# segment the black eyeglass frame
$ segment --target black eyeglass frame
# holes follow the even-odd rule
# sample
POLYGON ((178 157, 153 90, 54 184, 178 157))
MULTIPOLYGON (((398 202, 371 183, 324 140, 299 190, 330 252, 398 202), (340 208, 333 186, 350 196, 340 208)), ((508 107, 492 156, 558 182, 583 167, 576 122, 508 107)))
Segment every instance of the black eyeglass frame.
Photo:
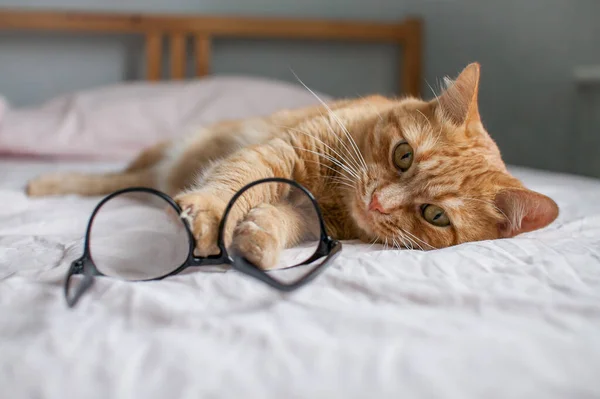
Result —
MULTIPOLYGON (((153 278, 133 281, 157 281, 180 273, 190 267, 199 267, 225 264, 242 273, 255 278, 280 291, 289 292, 298 289, 314 279, 340 252, 342 248, 341 242, 330 237, 327 233, 322 213, 317 201, 310 191, 296 181, 283 178, 272 177, 254 181, 241 188, 231 199, 225 209, 219 225, 217 246, 220 250, 220 254, 204 257, 194 256, 196 242, 188 222, 185 218, 180 218, 187 232, 189 244, 188 256, 182 265, 170 272, 162 276, 153 278), (265 183, 286 183, 300 190, 307 195, 315 209, 319 220, 320 233, 319 244, 314 254, 304 261, 292 267, 310 264, 322 257, 326 257, 305 275, 296 281, 288 284, 280 282, 272 277, 265 271, 254 265, 243 257, 231 256, 225 247, 224 232, 227 218, 235 202, 244 192, 253 187, 265 183)), ((140 192, 156 195, 165 201, 181 216, 182 210, 176 202, 168 195, 158 190, 145 187, 133 187, 117 191, 107 196, 100 201, 93 211, 87 224, 83 255, 72 262, 64 282, 64 293, 68 307, 74 307, 80 298, 92 285, 95 276, 107 276, 98 270, 92 259, 90 248, 90 234, 95 217, 104 204, 119 195, 134 192, 140 192), (72 296, 68 295, 72 277, 78 274, 83 274, 83 279, 72 296)))

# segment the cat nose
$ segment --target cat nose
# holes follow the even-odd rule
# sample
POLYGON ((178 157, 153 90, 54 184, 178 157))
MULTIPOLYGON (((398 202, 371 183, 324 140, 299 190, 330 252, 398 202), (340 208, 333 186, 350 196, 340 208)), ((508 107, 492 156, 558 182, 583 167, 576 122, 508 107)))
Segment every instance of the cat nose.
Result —
POLYGON ((378 199, 377 194, 373 193, 372 198, 368 208, 371 211, 377 211, 383 214, 389 214, 389 213, 381 204, 378 199))

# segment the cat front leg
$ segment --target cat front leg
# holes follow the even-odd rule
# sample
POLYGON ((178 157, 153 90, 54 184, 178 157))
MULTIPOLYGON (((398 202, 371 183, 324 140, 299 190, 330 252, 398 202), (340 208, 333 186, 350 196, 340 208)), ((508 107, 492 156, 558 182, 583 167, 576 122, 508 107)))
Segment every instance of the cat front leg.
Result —
POLYGON ((240 253, 251 262, 264 270, 271 269, 277 266, 282 250, 297 244, 305 237, 318 235, 318 231, 311 231, 311 226, 306 226, 306 218, 300 209, 289 204, 281 203, 277 204, 262 204, 252 209, 236 228, 233 234, 233 250, 240 253))
MULTIPOLYGON (((214 195, 209 192, 196 191, 177 196, 175 200, 182 209, 182 217, 188 221, 196 242, 195 254, 202 257, 219 254, 219 249, 217 245, 217 239, 218 227, 226 205, 226 200, 220 196, 214 195)), ((229 245, 231 234, 225 234, 226 245, 229 245)))
MULTIPOLYGON (((271 177, 291 178, 294 174, 297 156, 292 146, 282 139, 273 139, 265 144, 249 147, 240 150, 219 162, 205 172, 193 188, 175 197, 175 200, 182 209, 189 222, 196 240, 196 253, 202 257, 219 253, 217 243, 218 227, 225 208, 227 204, 234 194, 247 184, 260 179, 271 177)), ((257 186, 262 189, 252 189, 251 195, 245 195, 244 200, 236 203, 229 216, 224 236, 226 245, 230 244, 233 231, 248 212, 260 204, 277 202, 279 194, 271 190, 257 186)))

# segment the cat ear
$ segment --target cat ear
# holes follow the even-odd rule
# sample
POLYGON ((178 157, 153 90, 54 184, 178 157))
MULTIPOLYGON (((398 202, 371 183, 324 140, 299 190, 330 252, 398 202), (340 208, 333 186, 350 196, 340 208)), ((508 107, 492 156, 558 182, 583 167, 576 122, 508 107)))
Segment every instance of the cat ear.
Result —
POLYGON ((445 91, 434 101, 440 112, 442 112, 443 116, 450 119, 454 123, 459 126, 472 121, 480 121, 477 102, 480 73, 480 65, 477 63, 471 63, 466 67, 454 81, 446 78, 444 80, 446 87, 445 91))
POLYGON ((519 234, 536 230, 545 227, 551 223, 557 218, 559 211, 557 204, 550 198, 542 194, 526 189, 504 189, 497 194, 494 201, 499 210, 503 212, 507 220, 498 226, 500 236, 506 238, 515 236, 519 234))

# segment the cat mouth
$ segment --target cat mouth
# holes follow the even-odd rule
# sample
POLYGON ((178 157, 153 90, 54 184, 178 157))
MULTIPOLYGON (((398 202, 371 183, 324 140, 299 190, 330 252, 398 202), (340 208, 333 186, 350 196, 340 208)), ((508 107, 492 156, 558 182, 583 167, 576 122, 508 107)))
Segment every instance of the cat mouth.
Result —
POLYGON ((370 210, 369 205, 372 197, 377 187, 376 182, 371 182, 364 191, 364 195, 361 195, 360 190, 357 190, 352 204, 354 220, 358 228, 371 237, 376 235, 375 231, 379 230, 378 225, 383 220, 388 219, 390 215, 381 213, 376 210, 370 210))
POLYGON ((372 232, 370 225, 372 222, 368 214, 368 211, 360 197, 356 197, 352 202, 351 207, 352 211, 351 213, 356 224, 359 229, 370 235, 372 232))
POLYGON ((374 228, 380 219, 387 217, 389 215, 381 214, 376 211, 372 211, 368 209, 368 204, 363 201, 359 197, 354 203, 354 218, 356 223, 358 227, 370 236, 373 236, 375 233, 374 228))

